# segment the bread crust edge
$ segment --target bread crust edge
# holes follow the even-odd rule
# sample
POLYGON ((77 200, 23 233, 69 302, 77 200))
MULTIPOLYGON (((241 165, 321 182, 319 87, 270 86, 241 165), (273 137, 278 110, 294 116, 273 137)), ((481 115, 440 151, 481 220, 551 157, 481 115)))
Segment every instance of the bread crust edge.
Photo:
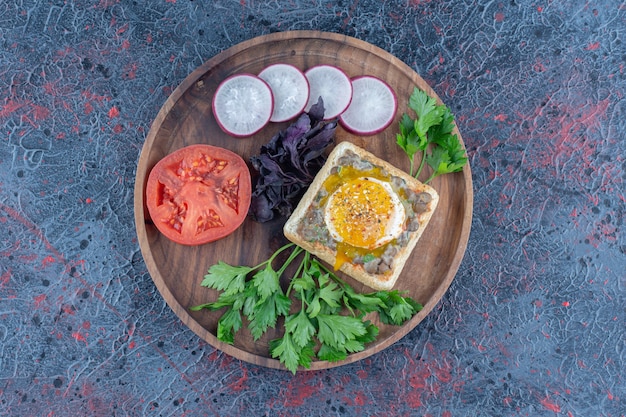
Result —
POLYGON ((423 183, 384 160, 348 141, 344 141, 336 145, 329 155, 325 164, 320 170, 295 209, 283 227, 283 232, 286 238, 332 266, 336 263, 336 252, 318 242, 309 242, 303 239, 297 232, 298 227, 315 197, 338 160, 342 156, 349 150, 355 153, 362 159, 370 162, 387 170, 391 175, 403 178, 412 190, 419 192, 428 192, 432 197, 428 210, 418 215, 420 227, 411 234, 407 244, 399 248, 398 252, 394 258, 391 270, 384 274, 369 274, 362 265, 345 262, 339 270, 361 283, 376 290, 389 290, 393 289, 415 247, 422 236, 432 217, 438 204, 439 196, 435 189, 423 183))

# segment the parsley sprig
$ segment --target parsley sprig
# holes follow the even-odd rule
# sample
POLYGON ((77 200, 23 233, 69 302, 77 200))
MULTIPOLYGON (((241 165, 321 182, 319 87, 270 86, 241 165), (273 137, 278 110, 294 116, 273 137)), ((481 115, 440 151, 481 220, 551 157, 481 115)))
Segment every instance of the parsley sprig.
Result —
POLYGON ((254 339, 258 340, 269 328, 276 326, 278 317, 285 316, 283 337, 269 341, 269 354, 278 359, 290 371, 295 374, 299 366, 309 369, 313 360, 339 361, 347 358, 349 354, 364 350, 366 344, 375 340, 379 331, 378 327, 365 317, 370 313, 377 313, 382 323, 400 326, 423 308, 420 304, 396 290, 359 293, 309 253, 291 242, 280 248, 267 260, 254 267, 234 266, 221 262, 210 267, 201 285, 220 291, 217 301, 191 307, 194 312, 203 309, 225 310, 218 321, 217 338, 233 345, 235 333, 243 327, 243 315, 247 320, 249 329, 254 339), (289 265, 301 254, 302 258, 284 293, 278 281, 289 265), (272 269, 277 256, 288 249, 293 250, 278 270, 272 269))
POLYGON ((410 163, 409 173, 417 179, 420 175, 425 164, 429 165, 432 169, 432 173, 425 183, 429 183, 433 178, 443 174, 461 171, 467 162, 467 155, 456 134, 452 134, 454 127, 454 117, 449 108, 443 104, 439 105, 434 98, 418 88, 414 88, 408 103, 409 108, 414 111, 417 117, 414 119, 405 112, 399 123, 399 132, 396 137, 397 143, 409 157, 410 163), (421 152, 421 157, 416 170, 415 166, 415 156, 421 152))
POLYGON ((230 344, 234 344, 234 334, 243 327, 242 313, 247 319, 249 328, 254 340, 258 340, 268 329, 276 325, 278 317, 288 314, 292 301, 285 295, 280 286, 279 279, 289 265, 299 254, 294 250, 278 271, 273 269, 273 264, 278 255, 290 247, 286 245, 279 249, 268 259, 253 267, 243 266, 232 266, 222 261, 210 267, 201 284, 202 286, 212 288, 221 292, 216 301, 191 307, 192 312, 204 309, 215 310, 226 309, 218 321, 217 332, 217 339, 230 344), (249 275, 255 271, 252 278, 248 279, 249 275))

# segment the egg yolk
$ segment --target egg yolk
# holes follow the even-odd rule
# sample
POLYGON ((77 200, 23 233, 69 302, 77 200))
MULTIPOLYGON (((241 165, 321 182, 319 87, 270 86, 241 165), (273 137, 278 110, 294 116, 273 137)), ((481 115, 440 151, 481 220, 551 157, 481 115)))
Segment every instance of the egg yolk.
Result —
POLYGON ((332 224, 332 228, 340 237, 342 242, 359 248, 373 248, 379 246, 378 242, 386 235, 386 229, 395 207, 394 202, 388 191, 381 183, 362 177, 351 180, 339 187, 328 201, 326 221, 332 224))

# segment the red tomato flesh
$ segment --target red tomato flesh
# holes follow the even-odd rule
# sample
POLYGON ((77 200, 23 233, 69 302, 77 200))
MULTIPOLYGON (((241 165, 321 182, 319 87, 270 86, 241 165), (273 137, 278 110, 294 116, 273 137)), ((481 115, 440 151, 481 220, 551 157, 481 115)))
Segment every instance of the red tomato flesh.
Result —
POLYGON ((168 238, 175 242, 185 245, 199 245, 217 240, 230 234, 242 224, 247 215, 251 199, 251 178, 249 169, 240 156, 226 149, 208 145, 191 145, 166 156, 157 163, 149 174, 146 189, 146 204, 150 215, 157 229, 168 238))

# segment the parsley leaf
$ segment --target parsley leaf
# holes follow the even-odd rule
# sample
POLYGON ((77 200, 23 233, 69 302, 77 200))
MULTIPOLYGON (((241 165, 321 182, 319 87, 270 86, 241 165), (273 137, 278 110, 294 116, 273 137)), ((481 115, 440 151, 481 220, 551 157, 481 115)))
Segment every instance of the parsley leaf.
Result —
POLYGON ((319 359, 331 362, 335 362, 340 361, 346 359, 348 355, 346 351, 334 348, 325 344, 321 344, 320 348, 317 354, 319 359))
POLYGON ((365 322, 366 329, 366 333, 358 337, 358 340, 365 344, 375 341, 379 333, 379 331, 378 327, 373 324, 369 321, 365 322))
POLYGON ((426 148, 427 144, 426 138, 420 138, 415 130, 413 121, 406 112, 402 117, 399 124, 400 128, 400 133, 397 134, 396 139, 397 143, 405 152, 408 156, 411 164, 410 169, 411 176, 413 171, 414 156, 417 152, 422 151, 426 148))
POLYGON ((343 294, 343 290, 339 288, 338 284, 333 281, 331 281, 328 274, 322 274, 318 279, 320 287, 319 294, 319 298, 325 302, 329 306, 332 312, 341 307, 340 302, 342 298, 343 294))
POLYGON ((367 333, 365 326, 361 320, 355 317, 350 316, 332 315, 321 314, 317 316, 319 329, 317 335, 320 342, 339 349, 344 349, 347 342, 355 339, 367 333))
POLYGON ((280 290, 279 278, 275 270, 272 269, 271 265, 267 264, 265 268, 256 273, 252 279, 252 282, 255 287, 258 295, 262 301, 266 299, 276 292, 280 290))
POLYGON ((369 314, 378 314, 382 323, 398 325, 411 318, 421 307, 418 303, 396 291, 379 291, 365 294, 359 293, 304 249, 290 243, 280 248, 267 260, 253 267, 231 266, 221 261, 210 268, 201 285, 220 291, 216 301, 189 307, 193 311, 208 309, 213 311, 225 309, 218 321, 217 338, 225 343, 234 344, 236 334, 245 324, 255 340, 259 340, 269 329, 278 326, 280 316, 285 317, 282 337, 269 341, 269 354, 293 373, 297 372, 298 367, 309 368, 313 360, 337 361, 346 359, 349 354, 364 350, 366 344, 375 341, 379 331, 378 327, 364 317, 369 314), (302 258, 286 291, 282 290, 279 280, 291 263, 302 253, 302 258), (274 269, 273 264, 279 253, 289 249, 293 250, 278 270, 274 269))
POLYGON ((295 374, 298 366, 309 368, 311 363, 315 356, 313 336, 317 330, 304 312, 304 310, 300 310, 300 312, 295 314, 289 315, 285 320, 285 332, 282 338, 276 339, 270 341, 270 352, 273 358, 278 358, 280 362, 284 364, 286 368, 295 374))
POLYGON ((353 308, 362 312, 367 313, 377 311, 381 308, 385 306, 381 299, 374 295, 370 294, 363 294, 355 292, 350 286, 344 289, 345 303, 349 306, 347 307, 353 308))
POLYGON ((445 110, 443 106, 437 105, 435 98, 431 97, 424 92, 416 88, 415 88, 409 99, 408 105, 418 116, 414 123, 414 129, 419 138, 423 140, 431 127, 440 124, 445 110))
POLYGON ((463 149, 458 140, 456 135, 452 136, 448 135, 445 142, 441 142, 442 146, 434 148, 431 154, 426 156, 426 162, 433 170, 433 172, 426 182, 427 183, 437 176, 448 173, 457 172, 462 170, 467 161, 467 158, 463 149))
POLYGON ((298 350, 293 341, 291 334, 287 333, 281 338, 270 341, 270 351, 273 358, 279 358, 280 362, 284 364, 287 369, 291 370, 294 374, 300 362, 300 357, 298 350))
POLYGON ((409 174, 418 179, 425 164, 431 167, 432 175, 423 182, 427 183, 437 176, 448 173, 461 171, 467 162, 466 153, 457 135, 452 133, 455 127, 454 116, 448 107, 442 104, 438 105, 435 98, 431 97, 425 92, 415 87, 409 99, 408 107, 415 112, 416 116, 414 120, 407 114, 403 115, 399 123, 399 133, 397 133, 396 142, 404 151, 408 157, 410 162, 409 174), (421 151, 421 158, 417 170, 414 169, 415 163, 415 155, 421 151))
POLYGON ((278 317, 288 314, 291 303, 291 300, 281 292, 274 292, 272 295, 257 303, 254 309, 248 317, 249 321, 249 328, 255 341, 261 337, 269 327, 275 327, 278 317))
POLYGON ((311 274, 307 271, 303 271, 301 276, 297 277, 292 280, 291 285, 292 289, 298 293, 301 291, 310 290, 314 289, 316 285, 314 280, 311 274))
POLYGON ((243 291, 247 274, 252 270, 252 268, 243 266, 232 266, 220 261, 219 263, 210 267, 201 284, 203 286, 212 288, 230 294, 243 291))
POLYGON ((299 356, 299 365, 306 369, 310 368, 311 363, 316 356, 315 349, 315 345, 313 341, 312 341, 304 347, 300 347, 299 356))
POLYGON ((218 321, 217 338, 229 344, 234 344, 234 334, 243 326, 242 313, 248 320, 248 328, 256 341, 271 327, 275 327, 278 317, 288 315, 292 300, 286 296, 280 286, 279 277, 287 267, 303 250, 299 248, 294 250, 278 271, 274 270, 272 265, 277 256, 283 251, 294 247, 294 244, 287 244, 279 249, 267 260, 253 267, 241 266, 233 266, 221 261, 210 267, 201 284, 206 287, 212 288, 221 292, 216 301, 191 307, 191 311, 198 311, 202 309, 216 310, 227 308, 218 321), (249 281, 247 277, 254 271, 257 271, 249 281))
POLYGON ((234 344, 234 335, 242 326, 242 319, 239 310, 228 308, 218 321, 217 334, 217 338, 229 344, 234 344))
POLYGON ((285 332, 293 334, 296 344, 301 347, 308 345, 316 331, 315 327, 311 322, 304 310, 300 310, 300 312, 296 314, 288 316, 285 320, 285 332))
POLYGON ((308 305, 306 309, 306 313, 310 316, 308 317, 315 318, 320 312, 322 307, 320 301, 319 295, 315 295, 312 300, 308 303, 308 305))
POLYGON ((400 325, 422 309, 421 305, 408 297, 403 297, 400 292, 396 290, 390 291, 379 291, 375 294, 385 303, 385 308, 379 312, 379 317, 383 323, 388 324, 400 325))
POLYGON ((442 105, 440 106, 443 110, 441 119, 441 123, 431 126, 428 133, 433 139, 430 141, 437 143, 438 139, 452 133, 454 126, 454 116, 450 110, 447 106, 442 105))

